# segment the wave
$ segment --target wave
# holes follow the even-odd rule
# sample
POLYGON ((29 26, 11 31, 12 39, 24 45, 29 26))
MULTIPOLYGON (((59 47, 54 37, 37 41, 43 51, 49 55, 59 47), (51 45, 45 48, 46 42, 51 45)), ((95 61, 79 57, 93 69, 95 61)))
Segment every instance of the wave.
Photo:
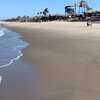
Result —
POLYGON ((0 32, 0 37, 4 35, 5 34, 1 29, 0 32))
MULTIPOLYGON (((3 61, 4 61, 6 62, 0 65, 0 69, 1 68, 11 65, 14 61, 19 59, 23 56, 22 49, 29 45, 29 44, 20 39, 22 36, 21 35, 6 28, 2 28, 1 30, 0 28, 0 36, 3 36, 4 34, 4 37, 0 39, 0 52, 1 50, 0 54, 1 53, 0 57, 2 58, 3 57, 6 56, 3 61), (5 52, 5 46, 7 48, 5 52), (4 56, 2 56, 2 51, 4 55, 4 56), (14 55, 15 54, 17 55, 14 55)), ((2 61, 0 62, 2 63, 2 61)))
POLYGON ((0 85, 2 81, 2 76, 0 76, 0 85))
POLYGON ((10 65, 16 60, 20 59, 23 55, 22 51, 18 49, 16 49, 22 47, 20 48, 24 47, 23 48, 29 45, 27 43, 26 45, 20 46, 15 47, 15 48, 13 49, 18 50, 19 55, 15 58, 10 60, 10 62, 4 65, 0 66, 0 68, 2 68, 10 65))

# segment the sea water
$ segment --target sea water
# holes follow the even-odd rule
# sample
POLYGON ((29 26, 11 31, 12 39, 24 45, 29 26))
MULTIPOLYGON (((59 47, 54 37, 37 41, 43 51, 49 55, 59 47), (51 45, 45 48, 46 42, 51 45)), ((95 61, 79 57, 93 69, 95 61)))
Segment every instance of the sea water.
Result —
MULTIPOLYGON (((27 43, 21 39, 21 37, 19 33, 14 32, 9 29, 5 28, 0 28, 0 68, 6 67, 12 64, 13 63, 15 62, 13 61, 20 59, 21 55, 22 57, 23 55, 21 50, 27 46, 29 44, 27 43)), ((2 80, 2 76, 0 76, 0 84, 2 80)))

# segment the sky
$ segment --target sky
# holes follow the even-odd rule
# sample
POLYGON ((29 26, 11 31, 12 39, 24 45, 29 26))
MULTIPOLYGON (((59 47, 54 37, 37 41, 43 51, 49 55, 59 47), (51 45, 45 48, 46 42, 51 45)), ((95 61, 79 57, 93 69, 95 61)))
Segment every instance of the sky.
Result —
MULTIPOLYGON (((11 17, 22 16, 26 15, 29 16, 33 16, 37 15, 37 13, 42 11, 46 8, 48 8, 50 13, 53 14, 64 14, 64 7, 68 5, 72 5, 72 4, 80 2, 80 0, 1 0, 0 3, 0 19, 13 18, 11 17)), ((100 0, 86 0, 88 4, 92 9, 93 7, 94 12, 96 10, 100 10, 100 0)))

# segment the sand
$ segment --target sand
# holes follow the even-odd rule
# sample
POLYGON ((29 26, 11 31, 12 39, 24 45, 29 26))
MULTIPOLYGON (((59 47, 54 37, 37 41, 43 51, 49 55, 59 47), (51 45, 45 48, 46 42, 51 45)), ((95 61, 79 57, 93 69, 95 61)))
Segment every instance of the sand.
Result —
MULTIPOLYGON (((96 100, 100 99, 100 25, 98 24, 93 24, 93 27, 86 27, 86 23, 84 22, 69 22, 71 23, 65 22, 56 22, 36 23, 5 23, 1 22, 4 24, 9 28, 16 32, 19 32, 23 37, 22 39, 26 41, 31 45, 27 47, 27 48, 23 50, 24 55, 22 58, 24 62, 31 64, 33 69, 33 73, 34 73, 34 69, 38 77, 38 83, 37 81, 38 87, 38 91, 37 91, 32 88, 30 89, 33 89, 31 93, 30 90, 27 94, 28 98, 26 98, 26 100, 74 100, 96 100)), ((31 69, 27 66, 27 71, 31 69)), ((33 78, 30 78, 29 82, 31 82, 33 78)), ((34 83, 33 86, 32 85, 29 87, 34 87, 34 83)), ((24 98, 23 96, 24 100, 25 100, 25 96, 24 98)), ((18 98, 17 95, 16 98, 18 98)))

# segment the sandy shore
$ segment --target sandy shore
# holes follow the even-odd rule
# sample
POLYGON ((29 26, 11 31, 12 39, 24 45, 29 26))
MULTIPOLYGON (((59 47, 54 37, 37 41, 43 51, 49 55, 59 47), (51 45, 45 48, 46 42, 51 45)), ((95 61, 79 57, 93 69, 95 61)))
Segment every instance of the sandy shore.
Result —
POLYGON ((34 98, 28 98, 28 100, 96 100, 100 99, 100 25, 96 24, 93 25, 93 27, 86 27, 86 23, 80 23, 54 22, 49 22, 47 23, 5 23, 7 28, 8 27, 17 32, 21 33, 24 37, 23 39, 28 42, 31 45, 23 51, 24 55, 22 59, 27 62, 33 65, 33 71, 34 69, 37 74, 40 80, 40 88, 42 85, 42 91, 36 93, 38 94, 32 97, 34 98))

